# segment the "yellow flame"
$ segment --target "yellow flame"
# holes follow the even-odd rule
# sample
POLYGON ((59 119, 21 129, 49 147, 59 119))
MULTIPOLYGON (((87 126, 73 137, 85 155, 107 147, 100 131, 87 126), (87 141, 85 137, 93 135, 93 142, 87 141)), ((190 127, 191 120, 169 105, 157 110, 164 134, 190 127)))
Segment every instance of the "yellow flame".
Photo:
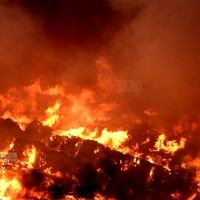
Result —
POLYGON ((156 168, 152 167, 149 173, 148 183, 153 179, 154 169, 156 168))
POLYGON ((11 196, 15 196, 22 188, 20 184, 17 179, 14 178, 14 179, 9 180, 3 176, 2 180, 1 178, 0 181, 0 199, 11 200, 11 196))
POLYGON ((9 118, 13 120, 14 122, 18 122, 17 123, 21 129, 22 130, 24 131, 26 126, 33 120, 30 119, 26 116, 13 116, 10 111, 6 111, 2 117, 1 118, 5 119, 9 118))
POLYGON ((151 163, 155 164, 154 159, 153 161, 152 157, 148 156, 146 156, 146 160, 150 162, 151 163))
POLYGON ((181 138, 180 143, 179 145, 176 141, 177 140, 168 141, 166 140, 166 136, 163 134, 159 135, 159 136, 156 143, 155 144, 156 151, 164 150, 167 153, 171 153, 173 155, 177 150, 182 149, 185 147, 186 140, 185 138, 181 138), (166 146, 165 144, 164 142, 166 142, 166 146))
POLYGON ((60 103, 58 100, 53 107, 49 107, 46 111, 47 119, 42 122, 44 124, 42 125, 47 125, 51 127, 57 122, 60 116, 59 117, 59 113, 58 115, 57 112, 60 108, 60 103))
POLYGON ((22 153, 29 159, 23 163, 25 164, 29 167, 27 168, 33 168, 33 164, 35 163, 36 155, 36 149, 33 145, 31 149, 26 149, 26 151, 22 153))
MULTIPOLYGON (((62 136, 69 136, 67 137, 75 136, 80 137, 84 139, 89 139, 94 140, 112 149, 118 149, 122 151, 123 151, 123 148, 122 146, 124 142, 128 139, 127 131, 121 131, 123 130, 111 132, 106 129, 105 129, 102 131, 100 136, 97 136, 97 130, 93 131, 90 131, 88 130, 84 127, 80 127, 76 129, 72 129, 64 131, 55 131, 54 133, 59 135, 62 136)), ((124 150, 125 152, 129 152, 128 151, 125 147, 124 150)))

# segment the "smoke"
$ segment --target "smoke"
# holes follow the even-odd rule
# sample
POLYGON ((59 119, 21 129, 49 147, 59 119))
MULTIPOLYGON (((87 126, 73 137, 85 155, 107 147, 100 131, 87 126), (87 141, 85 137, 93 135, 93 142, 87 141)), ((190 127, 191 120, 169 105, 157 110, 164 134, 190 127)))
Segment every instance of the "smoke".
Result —
POLYGON ((159 113, 159 117, 152 119, 154 124, 164 123, 170 126, 174 123, 183 115, 187 114, 195 118, 198 112, 200 94, 199 89, 199 28, 199 0, 190 1, 186 0, 181 2, 169 0, 162 2, 157 0, 136 2, 138 1, 121 0, 116 2, 105 0, 69 1, 29 0, 4 0, 1 5, 1 16, 0 24, 2 28, 0 33, 1 47, 0 61, 1 65, 0 72, 3 79, 0 89, 3 93, 13 86, 24 86, 40 78, 42 86, 59 84, 65 81, 67 93, 78 94, 84 89, 92 90, 96 96, 96 102, 91 105, 93 109, 101 103, 118 104, 117 108, 106 113, 111 120, 106 123, 100 122, 102 126, 110 126, 110 128, 125 126, 124 124, 132 124, 132 117, 138 116, 148 121, 148 116, 144 115, 144 110, 150 109, 159 113), (142 80, 142 92, 119 93, 110 91, 111 84, 120 79, 127 80, 142 80), (99 57, 104 57, 106 63, 111 69, 101 70, 98 63, 99 57))
POLYGON ((187 199, 193 192, 197 192, 195 179, 196 175, 188 168, 179 168, 185 163, 191 166, 199 165, 199 129, 200 117, 199 112, 200 92, 199 88, 200 70, 200 12, 200 0, 164 0, 145 0, 141 1, 125 0, 113 1, 109 0, 1 0, 0 5, 0 68, 1 82, 0 87, 1 115, 9 117, 13 115, 15 120, 24 115, 29 124, 23 132, 11 119, 0 120, 1 132, 1 149, 5 149, 15 139, 14 150, 18 152, 21 160, 25 145, 35 146, 46 153, 47 159, 46 169, 53 166, 54 172, 61 171, 70 173, 74 166, 79 166, 74 173, 78 181, 76 185, 71 177, 57 178, 49 188, 43 188, 44 180, 44 174, 34 170, 22 174, 22 185, 28 189, 38 186, 50 193, 53 199, 59 198, 75 189, 77 197, 93 198, 96 192, 109 197, 132 199, 140 199, 152 198, 162 199, 166 193, 166 200, 173 193, 179 192, 185 194, 180 198, 187 199), (144 158, 151 155, 155 162, 164 166, 167 162, 172 173, 141 159, 141 167, 136 165, 130 169, 131 173, 121 170, 122 164, 116 164, 112 159, 118 158, 117 162, 121 163, 120 156, 125 164, 127 154, 123 155, 118 152, 112 151, 93 141, 84 141, 76 161, 74 157, 77 151, 75 145, 81 138, 72 138, 64 142, 62 136, 55 136, 53 142, 48 140, 52 133, 52 129, 38 121, 45 121, 45 116, 50 116, 54 115, 57 128, 61 130, 66 130, 83 126, 92 130, 97 127, 99 132, 105 128, 109 131, 128 130, 129 140, 125 145, 130 148, 141 153, 144 158), (137 80, 142 82, 142 91, 120 92, 115 88, 117 80, 137 80), (165 134, 166 138, 161 141, 165 149, 156 152, 155 145, 160 134, 165 134), (155 170, 155 178, 147 188, 146 181, 153 166, 155 170), (186 141, 183 148, 178 148, 177 152, 165 152, 167 147, 172 149, 182 141, 186 141), (97 146, 101 149, 99 156, 84 156, 92 154, 97 146), (96 172, 100 167, 104 173, 96 172), (106 192, 102 186, 107 184, 106 192), (69 156, 64 163, 66 156, 63 152, 69 156), (60 147, 61 153, 55 149, 60 147), (130 182, 130 175, 134 181, 130 182), (184 184, 179 188, 180 182, 184 184), (127 187, 122 187, 125 182, 127 187), (49 108, 49 112, 44 112, 49 108), (61 162, 61 166, 56 165, 61 162))
POLYGON ((62 80, 71 82, 74 85, 78 85, 82 87, 89 87, 95 83, 96 76, 95 61, 97 57, 105 52, 112 50, 113 40, 124 27, 132 21, 138 14, 142 7, 129 1, 124 2, 112 3, 106 0, 90 1, 66 1, 62 0, 56 1, 49 1, 45 0, 41 1, 28 1, 24 0, 14 1, 3 1, 1 7, 2 12, 1 23, 2 31, 1 35, 2 43, 1 47, 3 52, 1 60, 2 64, 2 74, 6 73, 6 79, 4 82, 4 86, 0 89, 4 91, 11 86, 24 85, 37 78, 43 79, 43 84, 54 84, 62 80))
POLYGON ((72 46, 70 45, 84 46, 84 48, 95 48, 96 45, 99 50, 99 46, 106 45, 116 32, 122 28, 124 23, 132 20, 137 14, 138 8, 132 6, 136 3, 129 3, 133 8, 128 10, 124 8, 120 9, 118 5, 112 6, 110 1, 104 0, 95 0, 97 1, 88 0, 83 2, 81 1, 66 1, 62 0, 54 1, 40 0, 32 1, 23 0, 19 1, 7 1, 10 3, 21 7, 34 16, 36 16, 38 20, 43 22, 43 30, 46 36, 50 38, 51 42, 53 41, 61 45, 72 46))
POLYGON ((199 36, 200 31, 199 28, 199 14, 198 10, 200 5, 198 1, 183 1, 181 4, 177 1, 164 1, 166 2, 151 1, 148 7, 135 24, 137 37, 139 42, 138 46, 138 50, 140 53, 140 60, 136 65, 138 69, 137 72, 143 81, 144 85, 143 95, 148 99, 148 105, 164 114, 168 113, 170 119, 174 115, 193 114, 200 111, 198 109, 199 95, 199 86, 198 82, 199 76, 199 41, 200 43, 199 36))
MULTIPOLYGON (((198 12, 200 5, 198 1, 194 1, 190 2, 186 0, 182 2, 169 0, 164 2, 158 1, 147 1, 145 7, 131 24, 125 28, 123 34, 118 34, 113 43, 114 49, 111 54, 106 54, 109 62, 113 68, 113 71, 118 79, 133 80, 142 80, 142 93, 122 93, 118 95, 118 101, 121 107, 120 117, 125 113, 133 113, 137 116, 144 117, 143 111, 149 109, 159 113, 158 118, 150 116, 154 124, 167 124, 168 127, 172 126, 182 116, 186 114, 190 116, 193 120, 199 112, 199 99, 200 95, 199 90, 199 55, 199 32, 200 34, 199 25, 200 21, 198 12)), ((114 111, 112 117, 116 119, 116 112, 114 111)), ((121 123, 119 118, 117 123, 121 123)))

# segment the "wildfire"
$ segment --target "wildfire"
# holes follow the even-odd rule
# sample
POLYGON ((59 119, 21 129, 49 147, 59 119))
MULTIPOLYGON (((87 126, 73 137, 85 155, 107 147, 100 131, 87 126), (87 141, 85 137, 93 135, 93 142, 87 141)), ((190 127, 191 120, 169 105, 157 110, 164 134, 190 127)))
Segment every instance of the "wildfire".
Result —
POLYGON ((84 139, 87 139, 94 140, 112 149, 115 149, 120 151, 120 148, 123 152, 122 144, 128 139, 128 135, 126 131, 117 131, 115 132, 109 131, 106 129, 102 130, 102 131, 99 137, 98 135, 98 131, 97 130, 93 131, 91 131, 84 127, 80 127, 76 129, 72 129, 65 131, 58 131, 54 132, 55 135, 66 136, 70 137, 73 136, 80 137, 84 139))
POLYGON ((33 145, 32 148, 29 149, 28 147, 24 153, 23 151, 23 154, 26 158, 27 159, 24 163, 24 165, 27 165, 29 169, 33 168, 34 163, 36 158, 36 149, 33 145))
POLYGON ((164 150, 167 153, 171 153, 173 155, 177 150, 182 149, 185 147, 186 138, 185 140, 185 138, 181 138, 179 145, 176 141, 177 140, 168 141, 166 140, 166 136, 163 134, 159 136, 156 143, 155 144, 156 151, 164 150))
POLYGON ((148 182, 151 182, 152 178, 153 180, 154 169, 156 168, 152 167, 149 173, 149 177, 148 182))
MULTIPOLYGON (((156 165, 162 166, 167 171, 169 176, 173 171, 168 167, 175 153, 179 150, 184 149, 187 141, 185 137, 182 137, 179 142, 176 140, 168 140, 165 128, 157 127, 153 130, 160 134, 156 140, 151 137, 152 131, 149 127, 142 134, 146 136, 140 142, 131 143, 131 140, 135 140, 134 135, 130 135, 129 130, 122 127, 112 131, 106 127, 98 126, 98 121, 103 122, 111 120, 107 113, 120 106, 115 103, 100 103, 96 107, 96 111, 92 106, 97 100, 93 92, 85 89, 78 94, 67 94, 64 86, 49 87, 42 89, 39 80, 31 85, 17 90, 13 88, 3 95, 0 96, 1 106, 1 110, 3 110, 2 118, 5 119, 9 118, 18 124, 23 133, 26 132, 27 125, 31 123, 33 119, 39 119, 44 127, 50 127, 49 137, 45 141, 41 140, 47 146, 49 145, 48 141, 54 145, 57 152, 65 151, 65 148, 70 150, 69 156, 73 154, 75 159, 81 150, 81 146, 84 140, 95 141, 113 150, 123 153, 124 156, 133 156, 132 161, 128 159, 118 161, 112 158, 110 162, 114 163, 112 167, 120 165, 119 169, 125 173, 134 168, 140 167, 143 163, 142 156, 153 165, 147 169, 146 185, 150 186, 156 176, 156 165), (73 147, 77 148, 75 153, 71 153, 72 146, 66 147, 64 142, 58 142, 64 138, 68 138, 75 141, 73 147), (163 152, 169 157, 163 158, 156 154, 163 152), (141 149, 144 147, 149 150, 147 153, 141 149), (19 102, 16 109, 15 102, 19 102), (77 138, 81 139, 80 143, 77 138)), ((42 162, 36 146, 29 144, 23 152, 24 159, 17 162, 17 166, 13 166, 13 169, 19 169, 20 165, 24 173, 31 174, 30 170, 34 170, 37 162, 41 162, 37 167, 47 176, 42 182, 51 188, 53 184, 57 184, 56 181, 70 177, 73 181, 73 187, 80 182, 73 174, 72 179, 70 174, 63 174, 60 170, 54 171, 48 162, 42 162), (48 167, 43 169, 44 165, 48 167), (36 162, 37 159, 41 160, 36 162)), ((41 199, 44 194, 43 191, 35 191, 35 187, 31 188, 29 192, 24 190, 19 176, 12 178, 4 174, 1 178, 0 183, 1 187, 0 194, 0 198, 8 200, 14 200, 16 195, 19 199, 24 195, 28 194, 41 199)), ((147 117, 152 118, 156 118, 160 114, 150 109, 144 110, 144 119, 127 115, 122 116, 122 119, 130 118, 134 126, 142 126, 147 117)), ((173 129, 176 136, 184 130, 182 125, 174 125, 173 129)), ((16 138, 13 137, 12 143, 3 150, 8 151, 16 148, 16 138)), ((94 176, 99 176, 106 177, 105 173, 100 167, 98 172, 92 172, 94 176)), ((97 157, 102 155, 100 146, 92 150, 97 157)), ((62 199, 86 199, 84 198, 75 198, 73 194, 62 196, 62 199)), ((93 199, 113 199, 102 196, 98 191, 93 199)), ((182 194, 178 192, 175 192, 170 195, 175 199, 180 199, 182 194)), ((98 87, 103 90, 108 80, 104 79, 102 83, 98 83, 98 87)), ((197 131, 198 125, 194 122, 192 126, 188 125, 192 131, 197 131)), ((105 65, 103 70, 112 73, 109 66, 105 65)), ((188 166, 194 166, 193 162, 185 160, 188 166)), ((97 79, 101 81, 101 68, 97 79)), ((112 87, 105 90, 112 93, 112 87)), ((195 181, 200 182, 197 174, 195 181)), ((103 61, 96 63, 100 66, 103 61)), ((102 186, 105 190, 107 183, 102 186)), ((196 198, 194 194, 190 199, 196 198)), ((135 193, 131 190, 130 195, 135 193)), ((59 183, 56 187, 60 188, 59 183)), ((105 98, 106 94, 101 97, 105 98)), ((199 159, 195 161, 199 163, 199 159)), ((74 166, 75 170, 78 167, 74 166)), ((56 159, 56 156, 52 158, 56 159)), ((40 175, 36 175, 40 178, 40 175)))
POLYGON ((44 121, 43 122, 44 125, 47 125, 51 127, 52 126, 58 121, 60 117, 57 113, 57 112, 60 108, 60 104, 58 100, 53 107, 49 107, 46 111, 47 119, 44 121))
POLYGON ((18 180, 14 178, 12 179, 8 179, 7 177, 3 176, 0 180, 1 189, 0 190, 0 198, 4 200, 12 200, 12 197, 17 196, 21 190, 22 188, 18 180))
POLYGON ((6 111, 2 117, 4 119, 10 118, 11 119, 16 122, 17 122, 17 123, 23 131, 24 130, 25 130, 26 125, 30 123, 31 122, 31 118, 30 120, 27 116, 20 116, 22 117, 18 116, 13 116, 10 111, 6 111))

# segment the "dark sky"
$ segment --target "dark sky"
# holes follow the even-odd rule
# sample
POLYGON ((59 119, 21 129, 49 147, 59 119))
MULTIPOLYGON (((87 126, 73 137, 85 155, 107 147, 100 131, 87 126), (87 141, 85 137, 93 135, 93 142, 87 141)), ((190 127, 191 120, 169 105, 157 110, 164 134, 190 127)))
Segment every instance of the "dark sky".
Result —
POLYGON ((68 85, 68 92, 77 93, 86 88, 92 90, 98 99, 99 92, 107 93, 109 86, 104 83, 115 80, 142 80, 142 93, 109 93, 107 97, 96 102, 103 101, 120 105, 117 109, 108 113, 115 119, 117 124, 120 120, 116 116, 121 116, 125 113, 133 113, 139 116, 146 109, 150 108, 159 113, 166 122, 176 120, 184 114, 195 115, 199 112, 200 89, 199 91, 200 66, 200 4, 199 0, 168 0, 164 1, 156 0, 143 1, 121 0, 116 1, 102 0, 68 0, 5 0, 1 2, 0 11, 0 72, 2 79, 0 87, 1 94, 11 87, 25 86, 36 80, 40 79, 43 85, 54 85, 65 81, 68 85), (103 70, 95 64, 98 57, 103 57, 110 68, 103 70), (100 81, 97 77, 104 77, 100 81))

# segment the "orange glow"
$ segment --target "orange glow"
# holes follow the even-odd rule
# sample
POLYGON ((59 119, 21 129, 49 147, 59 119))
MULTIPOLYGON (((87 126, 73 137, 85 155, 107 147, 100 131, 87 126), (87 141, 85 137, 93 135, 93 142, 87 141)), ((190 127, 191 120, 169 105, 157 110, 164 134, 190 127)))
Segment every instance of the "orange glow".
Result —
POLYGON ((153 111, 150 109, 147 110, 146 111, 145 109, 144 114, 151 116, 159 115, 158 114, 158 113, 153 111))
POLYGON ((192 200, 198 195, 194 193, 192 196, 187 199, 188 200, 192 200))
POLYGON ((159 135, 159 136, 156 143, 155 144, 156 151, 164 150, 167 153, 171 153, 173 155, 177 150, 182 149, 185 147, 186 138, 185 140, 185 138, 181 138, 179 145, 176 141, 177 140, 168 141, 167 142, 166 137, 163 133, 162 135, 159 135), (166 146, 165 144, 164 142, 166 142, 166 146))
MULTIPOLYGON (((180 194, 177 192, 174 193, 170 195, 175 199, 181 199, 182 194, 180 194)), ((189 200, 189 199, 188 198, 188 200, 189 200)))
POLYGON ((149 173, 148 183, 151 182, 152 178, 153 180, 154 169, 156 168, 152 167, 149 173))
POLYGON ((33 168, 34 162, 35 164, 36 154, 36 149, 33 145, 32 148, 29 149, 28 147, 24 153, 23 151, 23 155, 26 156, 26 161, 25 161, 22 163, 30 169, 33 168))
POLYGON ((1 77, 0 96, 0 200, 174 200, 195 200, 200 199, 200 56, 200 0, 171 1, 123 0, 0 0, 0 73, 1 77))
POLYGON ((97 131, 91 131, 87 129, 84 127, 80 127, 76 129, 72 129, 65 131, 56 131, 54 132, 55 136, 57 134, 61 136, 69 136, 67 137, 75 136, 80 137, 84 139, 87 139, 94 140, 112 149, 120 150, 125 152, 129 151, 129 150, 125 148, 123 150, 123 144, 128 138, 127 132, 125 131, 114 131, 116 132, 109 131, 106 129, 105 129, 102 131, 100 136, 97 136, 97 131))
POLYGON ((2 117, 4 119, 10 118, 11 119, 15 122, 17 122, 17 123, 22 130, 25 130, 26 125, 30 123, 32 120, 25 116, 20 116, 22 117, 18 116, 12 116, 11 112, 7 111, 6 111, 2 117))
POLYGON ((57 101, 53 107, 49 107, 46 111, 47 119, 43 121, 43 125, 52 127, 59 119, 60 116, 57 114, 57 112, 60 108, 60 103, 58 102, 57 101))
MULTIPOLYGON (((105 113, 118 108, 118 104, 112 103, 102 103, 97 106, 95 111, 90 106, 90 104, 95 103, 96 99, 94 94, 92 91, 84 89, 77 95, 67 94, 62 86, 49 87, 45 89, 42 89, 39 81, 38 81, 18 91, 14 87, 5 94, 0 96, 1 106, 6 110, 2 117, 4 119, 9 118, 16 122, 23 131, 33 118, 39 119, 44 126, 50 126, 53 130, 51 136, 66 136, 70 138, 73 136, 88 140, 93 140, 111 149, 116 150, 124 154, 129 154, 134 157, 133 159, 133 163, 126 162, 121 164, 121 171, 128 171, 131 165, 139 166, 141 161, 140 157, 144 154, 140 151, 140 145, 147 145, 152 142, 150 129, 145 130, 145 134, 148 134, 145 141, 140 144, 136 143, 130 146, 126 145, 134 136, 128 134, 127 130, 123 128, 111 131, 107 128, 100 129, 94 125, 96 121, 100 120, 105 121, 110 120, 110 117, 105 113), (42 96, 45 100, 45 105, 38 101, 38 96, 42 96), (37 111, 38 104, 42 104, 45 109, 37 111), (15 108, 15 101, 19 102, 17 110, 15 108), (30 113, 27 112, 27 107, 30 108, 30 113), (13 100, 9 100, 10 96, 12 96, 13 100), (16 95, 19 91, 20 95, 16 95), (52 99, 48 97, 53 97, 52 99)), ((167 154, 173 156, 175 152, 185 147, 186 139, 182 137, 179 142, 176 140, 167 140, 166 131, 165 129, 159 126, 154 129, 160 134, 154 146, 154 149, 150 149, 150 152, 158 152, 162 150, 167 154)), ((0 183, 3 185, 1 194, 2 198, 12 200, 14 195, 11 193, 11 189, 15 188, 13 184, 16 183, 16 190, 19 194, 22 190, 18 180, 13 178, 14 182, 10 182, 12 179, 5 177, 0 183)), ((25 160, 21 162, 24 170, 29 169, 33 170, 37 154, 36 148, 33 145, 31 148, 27 148, 23 153, 25 160)), ((153 164, 161 165, 171 173, 171 169, 169 167, 170 159, 167 159, 146 154, 146 160, 153 164)), ((62 178, 62 174, 60 172, 52 173, 50 167, 43 172, 57 178, 62 178)), ((159 114, 150 109, 146 109, 143 113, 149 117, 155 117, 159 114)), ((179 124, 173 127, 175 135, 179 134, 185 129, 179 124)), ((133 124, 142 125, 143 120, 137 117, 131 117, 133 124)), ((148 184, 153 180, 154 170, 152 166, 146 183, 148 184)), ((101 74, 99 74, 99 87, 106 89, 105 85, 107 80, 100 81, 101 74)), ((29 191, 37 197, 42 197, 43 194, 39 192, 29 191)), ((5 150, 6 151, 11 150, 14 146, 15 139, 5 150)), ((191 130, 196 130, 198 126, 195 122, 191 126, 191 130)), ((105 199, 105 197, 96 194, 95 199, 105 199)), ((174 192, 171 196, 176 199, 180 195, 174 192)), ((76 199, 71 195, 67 195, 64 199, 76 199)), ((123 115, 122 119, 128 119, 130 115, 123 115)), ((195 164, 187 161, 188 165, 192 166, 195 164)), ((196 180, 200 183, 199 175, 197 175, 196 180)), ((98 153, 99 149, 95 149, 94 153, 98 153)), ((105 65, 105 70, 109 70, 105 65)), ((47 179, 47 184, 51 184, 50 183, 47 179)), ((197 164, 199 165, 199 161, 197 160, 197 164)), ((109 92, 112 91, 110 87, 109 92)))
POLYGON ((151 157, 150 156, 146 156, 146 160, 150 161, 149 162, 154 164, 155 163, 151 157))
POLYGON ((20 184, 17 179, 13 178, 15 179, 9 179, 3 176, 4 177, 0 179, 0 186, 1 184, 0 193, 0 198, 2 199, 9 200, 13 200, 14 196, 17 196, 22 188, 20 184))

